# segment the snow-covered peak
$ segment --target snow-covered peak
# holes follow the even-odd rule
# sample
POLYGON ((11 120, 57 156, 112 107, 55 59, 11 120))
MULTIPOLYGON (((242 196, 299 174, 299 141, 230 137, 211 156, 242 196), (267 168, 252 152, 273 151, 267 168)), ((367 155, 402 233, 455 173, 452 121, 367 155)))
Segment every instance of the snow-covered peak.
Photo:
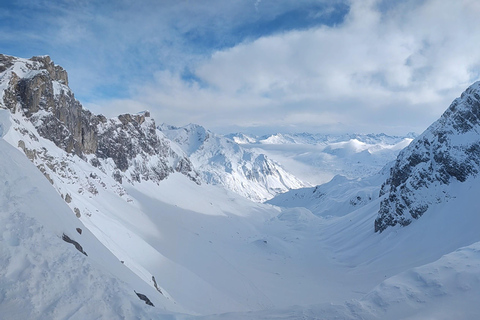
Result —
POLYGON ((258 136, 241 133, 234 133, 224 136, 240 144, 274 145, 285 144, 303 144, 323 146, 354 140, 370 145, 395 145, 406 139, 413 140, 417 135, 411 132, 404 136, 393 136, 382 133, 358 134, 339 134, 335 135, 331 134, 319 134, 302 132, 304 133, 281 133, 269 134, 258 137, 258 136))
POLYGON ((177 143, 187 155, 190 155, 197 151, 211 135, 211 132, 210 132, 202 126, 195 124, 189 124, 182 127, 177 127, 165 125, 158 128, 161 130, 173 141, 177 143))
POLYGON ((235 133, 231 134, 225 135, 225 137, 234 141, 235 143, 240 144, 249 144, 256 143, 257 139, 256 138, 246 134, 242 133, 235 133))
POLYGON ((271 160, 264 154, 245 149, 235 141, 213 133, 198 125, 190 124, 184 127, 178 128, 165 125, 159 128, 167 137, 178 144, 189 156, 195 167, 201 174, 202 180, 210 184, 219 184, 249 199, 256 201, 265 201, 280 193, 305 186, 305 184, 284 169, 277 163, 271 160))
POLYGON ((295 140, 287 135, 284 135, 280 133, 278 133, 267 137, 264 139, 259 140, 259 143, 266 144, 278 144, 295 143, 295 140))

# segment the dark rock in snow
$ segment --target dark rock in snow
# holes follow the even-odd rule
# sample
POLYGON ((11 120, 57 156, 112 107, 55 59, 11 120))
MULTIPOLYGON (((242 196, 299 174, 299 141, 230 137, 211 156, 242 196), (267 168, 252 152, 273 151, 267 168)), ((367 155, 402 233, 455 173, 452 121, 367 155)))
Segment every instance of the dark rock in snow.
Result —
POLYGON ((154 284, 155 289, 161 294, 163 295, 163 293, 159 287, 158 286, 156 280, 154 276, 152 276, 152 280, 154 284))
POLYGON ((137 293, 134 289, 134 291, 139 298, 143 301, 145 301, 146 304, 151 306, 154 307, 153 303, 152 303, 146 295, 139 293, 137 293))
POLYGON ((86 252, 84 251, 82 247, 77 241, 73 240, 65 234, 64 235, 63 233, 62 238, 65 242, 70 243, 74 245, 76 249, 86 256, 88 256, 86 252))

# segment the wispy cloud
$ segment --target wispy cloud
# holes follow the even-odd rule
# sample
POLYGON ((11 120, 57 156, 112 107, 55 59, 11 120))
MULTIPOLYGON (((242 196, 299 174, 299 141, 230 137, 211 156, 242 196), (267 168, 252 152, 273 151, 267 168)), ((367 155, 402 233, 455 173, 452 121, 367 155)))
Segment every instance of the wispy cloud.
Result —
POLYGON ((381 131, 400 133, 412 130, 420 131, 437 118, 454 98, 479 76, 480 48, 476 45, 480 39, 479 4, 474 1, 449 2, 438 0, 405 3, 381 11, 376 1, 353 1, 345 21, 337 26, 324 26, 298 31, 292 31, 264 37, 213 53, 210 58, 199 63, 192 72, 200 83, 184 82, 178 74, 158 73, 155 82, 138 89, 136 98, 151 106, 157 113, 178 124, 195 121, 217 128, 226 127, 233 122, 244 127, 258 126, 325 131, 381 131))

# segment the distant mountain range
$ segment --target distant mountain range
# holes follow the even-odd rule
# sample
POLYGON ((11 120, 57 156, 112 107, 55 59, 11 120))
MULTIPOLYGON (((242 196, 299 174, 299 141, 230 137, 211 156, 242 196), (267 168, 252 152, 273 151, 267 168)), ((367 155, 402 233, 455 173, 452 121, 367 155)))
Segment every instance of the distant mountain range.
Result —
POLYGON ((245 148, 258 150, 283 165, 283 167, 303 181, 311 185, 316 185, 326 183, 338 174, 351 179, 363 178, 376 174, 389 162, 394 160, 400 151, 412 141, 416 134, 411 133, 405 136, 390 136, 383 134, 354 134, 332 135, 301 133, 297 134, 275 134, 260 137, 238 133, 227 135, 227 137, 240 144, 245 148))

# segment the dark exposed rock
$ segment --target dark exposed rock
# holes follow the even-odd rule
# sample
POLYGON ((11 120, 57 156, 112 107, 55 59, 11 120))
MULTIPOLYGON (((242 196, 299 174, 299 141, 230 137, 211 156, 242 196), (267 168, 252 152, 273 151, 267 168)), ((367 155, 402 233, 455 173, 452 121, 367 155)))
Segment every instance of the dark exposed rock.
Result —
POLYGON ((170 174, 174 172, 179 172, 187 176, 192 180, 199 183, 199 178, 188 158, 177 154, 173 151, 168 140, 159 137, 154 120, 149 117, 149 112, 136 115, 124 114, 115 119, 111 119, 99 125, 99 127, 102 133, 99 135, 97 157, 101 159, 106 159, 111 158, 119 170, 115 171, 113 175, 116 181, 121 182, 124 175, 125 171, 130 170, 128 178, 133 181, 138 182, 142 180, 151 180, 158 182, 164 179, 170 174), (172 166, 169 159, 173 159, 176 164, 172 166))
POLYGON ((27 157, 29 159, 32 161, 36 158, 36 152, 35 150, 31 150, 27 148, 26 149, 25 143, 23 140, 19 140, 18 143, 18 147, 22 149, 24 153, 27 157))
POLYGON ((151 306, 154 307, 153 303, 152 303, 146 295, 139 293, 137 293, 134 289, 135 294, 143 301, 145 301, 146 304, 151 306))
POLYGON ((26 77, 20 78, 13 72, 3 101, 6 107, 12 111, 16 111, 17 104, 20 104, 22 110, 26 117, 30 118, 42 136, 51 140, 58 146, 68 152, 73 152, 80 156, 96 152, 96 125, 100 120, 88 111, 83 109, 80 103, 75 99, 73 94, 68 88, 68 77, 66 71, 62 68, 53 64, 48 56, 42 57, 33 57, 27 67, 37 72, 26 77), (55 92, 54 86, 58 87, 59 92, 55 92), (38 112, 42 110, 47 112, 38 112))
POLYGON ((9 68, 13 65, 13 61, 12 57, 1 54, 0 55, 0 72, 3 72, 9 68))
POLYGON ((37 61, 43 64, 43 68, 47 71, 52 79, 59 82, 60 83, 68 86, 68 76, 66 71, 60 66, 54 64, 49 56, 36 56, 31 58, 32 61, 37 61))
POLYGON ((65 242, 70 243, 74 245, 76 249, 86 256, 88 256, 86 252, 84 251, 82 247, 77 241, 73 240, 65 234, 64 235, 63 233, 62 238, 65 242))
POLYGON ((163 295, 163 293, 159 287, 158 286, 156 280, 154 276, 152 276, 152 280, 154 284, 155 289, 161 294, 163 295))
POLYGON ((43 174, 52 185, 54 184, 54 182, 53 180, 50 176, 45 168, 45 165, 43 164, 39 164, 41 165, 37 165, 37 167, 43 174))
POLYGON ((461 96, 455 100, 439 119, 400 153, 391 171, 390 176, 382 186, 380 196, 386 196, 381 203, 378 215, 375 221, 375 232, 381 232, 390 226, 400 225, 405 226, 422 216, 426 212, 433 201, 441 201, 449 196, 444 189, 454 180, 464 182, 471 176, 477 175, 480 170, 480 81, 468 88, 461 96))
POLYGON ((81 236, 82 233, 82 229, 80 228, 76 228, 76 230, 81 236))

